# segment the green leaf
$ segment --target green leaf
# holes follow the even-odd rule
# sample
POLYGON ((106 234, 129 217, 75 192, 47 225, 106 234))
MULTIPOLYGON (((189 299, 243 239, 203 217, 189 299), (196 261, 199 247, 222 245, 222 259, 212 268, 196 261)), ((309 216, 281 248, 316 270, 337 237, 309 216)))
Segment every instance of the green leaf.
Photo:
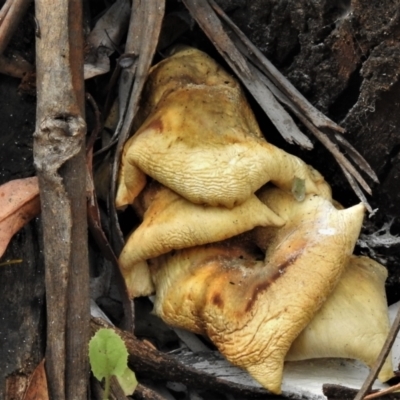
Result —
POLYGON ((132 395, 138 384, 136 377, 134 372, 127 367, 123 373, 122 375, 117 376, 117 379, 126 396, 132 395))
POLYGON ((305 198, 306 191, 305 184, 305 180, 297 177, 296 175, 293 180, 292 187, 292 193, 298 202, 302 202, 305 198))
POLYGON ((92 371, 95 377, 100 381, 104 378, 109 378, 113 375, 118 376, 123 375, 127 366, 128 353, 125 344, 119 335, 112 329, 99 329, 89 342, 89 358, 92 371))

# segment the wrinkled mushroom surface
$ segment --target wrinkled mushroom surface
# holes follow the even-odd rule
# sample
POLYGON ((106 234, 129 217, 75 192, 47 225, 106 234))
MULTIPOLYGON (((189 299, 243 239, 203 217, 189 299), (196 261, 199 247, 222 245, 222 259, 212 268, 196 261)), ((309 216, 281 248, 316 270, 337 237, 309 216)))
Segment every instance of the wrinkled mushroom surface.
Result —
MULTIPOLYGON (((285 360, 302 360, 306 359, 330 357, 351 358, 363 361, 367 366, 372 367, 380 352, 388 334, 390 327, 385 290, 385 281, 387 277, 387 270, 382 266, 368 257, 362 257, 350 256, 346 268, 335 289, 310 323, 297 338, 291 347, 285 360)), ((379 373, 379 379, 384 382, 393 377, 393 368, 390 355, 379 373)))
POLYGON ((268 143, 262 138, 254 116, 239 85, 208 56, 197 49, 186 49, 161 62, 152 69, 147 84, 141 113, 148 116, 124 148, 116 203, 121 207, 127 202, 132 202, 142 188, 143 180, 138 170, 152 177, 193 203, 231 208, 242 203, 269 180, 282 189, 290 190, 295 178, 304 180, 306 193, 315 193, 330 199, 330 189, 320 174, 301 160, 268 143))
POLYGON ((252 229, 256 226, 280 226, 284 225, 284 220, 272 211, 258 199, 255 195, 251 195, 245 202, 231 209, 223 207, 213 207, 194 204, 165 187, 154 183, 149 189, 150 193, 149 198, 145 201, 146 205, 142 223, 137 227, 129 237, 119 259, 121 266, 126 270, 140 261, 156 257, 170 251, 223 240, 252 229))
POLYGON ((308 195, 303 203, 289 203, 293 196, 274 188, 263 195, 264 200, 268 200, 268 205, 287 221, 282 228, 275 230, 275 236, 270 239, 264 262, 249 259, 247 250, 216 245, 185 250, 152 260, 153 275, 157 296, 154 311, 168 323, 208 335, 222 353, 234 364, 246 369, 252 376, 271 392, 280 393, 284 359, 292 343, 309 322, 335 287, 353 250, 363 219, 364 207, 359 205, 346 210, 338 210, 328 201, 318 196, 308 195))

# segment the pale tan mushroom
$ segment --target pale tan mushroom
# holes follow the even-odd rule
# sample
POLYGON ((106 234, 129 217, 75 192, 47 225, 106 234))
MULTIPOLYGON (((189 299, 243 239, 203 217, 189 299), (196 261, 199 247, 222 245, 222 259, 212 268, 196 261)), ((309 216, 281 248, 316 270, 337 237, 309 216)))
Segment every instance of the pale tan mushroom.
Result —
POLYGON ((131 265, 127 268, 120 264, 120 269, 123 276, 125 280, 126 285, 130 298, 134 298, 144 296, 148 296, 154 293, 155 290, 152 278, 146 261, 143 260, 131 265))
POLYGON ((286 224, 270 237, 265 262, 257 261, 242 248, 212 245, 184 250, 151 260, 151 265, 157 296, 155 304, 155 312, 168 323, 208 335, 218 348, 232 363, 245 369, 268 390, 275 393, 280 393, 284 359, 292 343, 311 320, 336 285, 352 252, 362 224, 364 208, 361 204, 346 210, 338 210, 328 201, 316 195, 308 195, 303 202, 297 202, 292 195, 277 189, 267 189, 261 196, 276 213, 285 219, 286 224))
POLYGON ((144 284, 145 290, 141 288, 141 280, 134 278, 137 274, 143 277, 145 268, 142 262, 170 251, 223 240, 252 229, 256 226, 281 226, 285 223, 282 218, 278 216, 253 195, 242 204, 232 209, 221 207, 212 207, 193 204, 169 189, 154 182, 146 191, 142 208, 144 212, 143 221, 133 232, 128 239, 119 258, 119 262, 131 293, 135 296, 139 293, 148 294, 148 283, 144 284), (136 272, 135 268, 140 268, 140 272, 136 272), (134 287, 135 281, 138 288, 134 287))
POLYGON ((145 186, 147 181, 146 176, 139 168, 132 164, 127 167, 125 167, 124 163, 127 162, 124 157, 122 157, 119 175, 119 183, 117 189, 116 200, 115 204, 117 209, 124 209, 127 205, 132 204, 137 197, 141 192, 145 186))
MULTIPOLYGON (((336 288, 309 324, 293 343, 287 355, 286 360, 301 360, 315 358, 335 357, 356 359, 362 361, 370 367, 374 364, 387 337, 390 327, 385 290, 385 281, 387 277, 387 270, 381 265, 367 257, 350 256, 346 268, 336 288)), ((379 378, 383 383, 394 376, 392 363, 390 355, 379 373, 379 378)))
POLYGON ((186 49, 165 60, 154 67, 148 79, 141 112, 138 119, 142 120, 147 117, 135 135, 125 144, 116 202, 119 207, 132 202, 143 186, 138 170, 152 177, 193 203, 232 208, 248 199, 256 190, 269 181, 286 190, 291 190, 295 178, 304 180, 306 193, 315 193, 327 198, 331 196, 330 189, 320 174, 301 160, 268 143, 261 135, 254 116, 237 82, 225 72, 208 56, 196 49, 186 49))
MULTIPOLYGON (((185 49, 153 67, 146 86, 141 107, 135 122, 138 129, 124 147, 116 203, 119 208, 133 203, 146 184, 146 174, 167 187, 151 188, 142 210, 144 216, 143 223, 132 233, 120 257, 121 268, 132 297, 149 294, 156 290, 155 312, 168 323, 208 335, 226 357, 233 363, 245 369, 266 388, 279 394, 285 357, 303 357, 307 352, 306 327, 335 288, 351 254, 362 223, 364 207, 359 205, 346 210, 338 210, 332 204, 330 187, 319 173, 299 159, 268 143, 263 137, 238 83, 205 54, 195 49, 185 49), (249 230, 257 226, 254 236, 258 245, 266 251, 265 261, 260 261, 252 252, 237 244, 218 243, 199 247, 192 247, 225 239, 249 230), (279 188, 264 188, 257 195, 267 206, 262 205, 254 193, 268 181, 279 188), (302 331, 301 335, 289 354, 289 349, 302 331), (146 262, 148 258, 151 265, 151 274, 146 262)), ((378 344, 369 355, 360 355, 357 350, 348 352, 370 365, 378 344)), ((388 363, 380 377, 389 377, 391 367, 388 363)), ((335 302, 329 309, 328 314, 337 306, 335 302)))

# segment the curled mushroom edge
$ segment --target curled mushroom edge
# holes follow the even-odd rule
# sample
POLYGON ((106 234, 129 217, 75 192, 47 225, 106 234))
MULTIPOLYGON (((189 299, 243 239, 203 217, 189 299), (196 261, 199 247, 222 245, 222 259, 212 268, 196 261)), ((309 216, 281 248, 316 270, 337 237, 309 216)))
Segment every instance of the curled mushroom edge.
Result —
POLYGON ((254 195, 250 196, 245 202, 231 209, 223 207, 212 207, 192 203, 166 187, 154 184, 148 189, 152 194, 148 206, 144 213, 142 222, 129 237, 120 256, 120 264, 128 270, 129 265, 133 265, 140 261, 156 257, 172 250, 176 250, 224 240, 250 230, 257 226, 281 226, 285 223, 283 219, 271 210, 254 195))

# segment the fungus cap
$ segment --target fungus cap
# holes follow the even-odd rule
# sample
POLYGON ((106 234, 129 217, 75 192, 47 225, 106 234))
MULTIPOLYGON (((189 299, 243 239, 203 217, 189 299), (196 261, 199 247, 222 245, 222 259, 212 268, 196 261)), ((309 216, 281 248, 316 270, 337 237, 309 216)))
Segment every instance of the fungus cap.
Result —
POLYGON ((360 205, 342 211, 336 210, 330 202, 317 196, 308 195, 303 203, 298 203, 292 196, 277 189, 270 189, 262 196, 276 212, 281 211, 282 200, 289 207, 288 212, 280 214, 287 222, 282 228, 276 230, 269 242, 264 263, 248 257, 246 250, 217 244, 184 250, 151 261, 156 293, 155 312, 168 323, 208 335, 224 356, 234 364, 245 369, 266 388, 274 393, 280 393, 284 359, 294 340, 307 325, 332 291, 338 281, 355 244, 362 223, 364 207, 360 205))
POLYGON ((254 116, 239 85, 205 54, 195 49, 190 49, 174 55, 154 67, 148 79, 143 102, 138 120, 143 121, 133 137, 125 144, 120 174, 117 202, 118 207, 134 200, 142 186, 131 183, 137 181, 138 169, 173 190, 193 203, 232 208, 248 199, 256 190, 269 181, 286 190, 290 190, 296 178, 304 180, 306 193, 316 193, 330 199, 330 188, 319 173, 299 159, 268 143, 262 136, 254 116), (200 66, 195 66, 194 60, 198 60, 200 66))

